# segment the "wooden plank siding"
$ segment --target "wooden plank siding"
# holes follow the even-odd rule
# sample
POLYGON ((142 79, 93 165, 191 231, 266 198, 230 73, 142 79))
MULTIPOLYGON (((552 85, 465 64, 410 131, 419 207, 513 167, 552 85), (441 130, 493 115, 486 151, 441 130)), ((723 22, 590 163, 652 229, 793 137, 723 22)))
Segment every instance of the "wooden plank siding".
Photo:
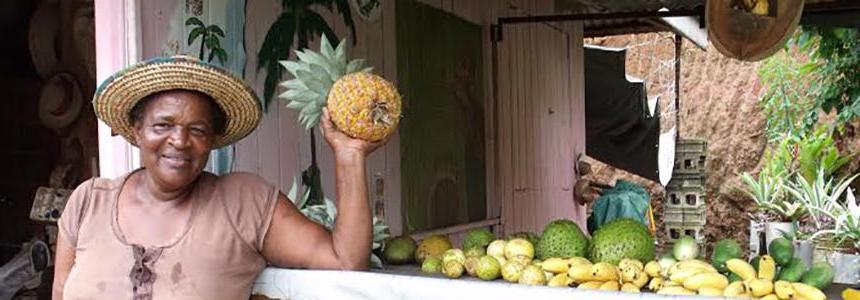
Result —
MULTIPOLYGON (((553 0, 505 0, 495 1, 473 0, 419 0, 482 26, 483 30, 486 123, 487 151, 487 219, 503 217, 505 233, 526 230, 539 231, 545 222, 553 218, 564 217, 584 222, 584 210, 574 206, 571 193, 574 182, 573 165, 576 155, 584 151, 584 100, 582 70, 582 27, 574 23, 563 24, 554 29, 545 24, 513 25, 505 26, 505 39, 499 50, 499 102, 495 103, 491 82, 492 67, 490 27, 501 16, 552 13, 553 0)), ((310 164, 309 134, 298 128, 296 112, 285 108, 283 103, 273 102, 259 129, 237 144, 235 170, 255 172, 287 191, 294 177, 310 164)), ((357 35, 352 54, 366 57, 377 73, 397 83, 396 29, 394 12, 397 0, 386 0, 380 19, 369 24, 354 14, 357 35)), ((367 168, 372 202, 381 196, 385 208, 386 220, 395 235, 401 233, 400 204, 400 140, 396 132, 388 143, 369 157, 367 168), (376 193, 379 182, 384 185, 381 194, 376 193)), ((270 26, 280 12, 280 0, 247 0, 246 25, 246 78, 261 96, 265 72, 257 72, 257 52, 270 26)), ((334 164, 328 146, 318 134, 317 147, 325 194, 334 197, 334 164)), ((323 13, 340 37, 346 36, 347 31, 339 16, 323 13)), ((453 240, 460 240, 460 234, 453 234, 453 240)))
POLYGON ((573 185, 576 179, 573 165, 578 154, 584 152, 584 102, 582 68, 582 51, 581 26, 575 25, 521 24, 505 26, 502 41, 499 45, 499 74, 498 145, 502 219, 505 232, 528 231, 539 232, 548 221, 559 218, 575 219, 584 229, 585 209, 573 202, 573 185))

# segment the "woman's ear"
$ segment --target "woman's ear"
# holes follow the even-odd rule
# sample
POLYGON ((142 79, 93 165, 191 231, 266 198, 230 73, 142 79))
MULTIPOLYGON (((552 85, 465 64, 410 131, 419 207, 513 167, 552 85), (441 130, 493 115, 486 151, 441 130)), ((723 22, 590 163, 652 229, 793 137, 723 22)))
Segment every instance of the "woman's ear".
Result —
POLYGON ((132 124, 133 132, 134 144, 139 144, 138 142, 141 138, 143 127, 142 120, 137 120, 132 124))

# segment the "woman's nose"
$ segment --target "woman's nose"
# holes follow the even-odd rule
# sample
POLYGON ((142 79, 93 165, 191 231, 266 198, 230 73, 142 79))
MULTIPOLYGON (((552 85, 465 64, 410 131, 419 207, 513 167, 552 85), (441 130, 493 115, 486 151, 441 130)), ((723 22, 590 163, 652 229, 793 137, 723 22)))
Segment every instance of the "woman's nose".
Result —
POLYGON ((189 145, 189 131, 186 127, 182 126, 176 126, 172 132, 169 139, 169 144, 178 149, 184 148, 189 145))

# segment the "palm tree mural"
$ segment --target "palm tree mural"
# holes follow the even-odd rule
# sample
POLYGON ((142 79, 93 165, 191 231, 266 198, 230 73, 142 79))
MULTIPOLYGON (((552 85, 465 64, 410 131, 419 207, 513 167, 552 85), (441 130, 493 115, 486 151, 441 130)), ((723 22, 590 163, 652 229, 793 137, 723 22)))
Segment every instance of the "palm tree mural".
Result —
MULTIPOLYGON (((282 76, 283 69, 278 62, 290 58, 295 43, 299 50, 307 48, 311 40, 324 34, 332 41, 340 40, 326 21, 314 8, 323 8, 332 13, 337 11, 345 25, 349 28, 351 35, 355 38, 355 29, 350 8, 349 0, 282 0, 282 12, 270 28, 258 53, 258 71, 264 68, 267 72, 264 85, 263 108, 268 109, 269 103, 273 97, 276 87, 282 76)), ((316 156, 315 137, 314 131, 310 129, 311 150, 312 160, 311 165, 302 174, 302 183, 310 189, 309 204, 314 205, 323 204, 323 196, 316 156)))

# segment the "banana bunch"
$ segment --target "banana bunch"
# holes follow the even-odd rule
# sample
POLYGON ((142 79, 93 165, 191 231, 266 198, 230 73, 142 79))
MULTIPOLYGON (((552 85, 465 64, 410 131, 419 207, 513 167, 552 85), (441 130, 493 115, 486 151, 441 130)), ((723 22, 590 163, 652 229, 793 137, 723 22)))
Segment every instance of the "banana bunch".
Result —
POLYGON ((822 300, 826 299, 825 294, 817 288, 803 283, 792 283, 787 281, 779 280, 774 282, 776 271, 776 264, 772 257, 768 255, 762 255, 759 260, 759 267, 757 271, 752 265, 741 259, 731 259, 726 261, 726 265, 729 270, 741 278, 741 280, 733 282, 724 288, 722 296, 727 297, 750 298, 774 300, 799 299, 818 300, 822 300))
POLYGON ((758 15, 769 15, 770 11, 770 0, 743 0, 738 2, 734 6, 738 8, 742 9, 750 13, 758 15))
POLYGON ((548 258, 543 261, 537 263, 545 273, 546 277, 549 278, 546 286, 555 287, 568 287, 575 283, 579 283, 587 281, 590 277, 586 278, 584 274, 591 274, 592 263, 587 259, 582 257, 564 258, 548 258), (577 280, 578 277, 582 280, 577 280))
POLYGON ((558 258, 547 258, 547 259, 539 263, 542 270, 546 273, 546 277, 549 279, 546 286, 555 287, 568 287, 574 281, 567 275, 572 263, 580 263, 583 261, 576 259, 578 260, 558 258))
POLYGON ((603 262, 593 264, 587 260, 575 258, 570 260, 570 264, 567 273, 567 278, 579 288, 612 291, 621 291, 635 293, 639 293, 643 287, 645 287, 649 281, 650 277, 644 270, 644 266, 642 262, 631 259, 625 259, 619 262, 618 266, 603 262))

